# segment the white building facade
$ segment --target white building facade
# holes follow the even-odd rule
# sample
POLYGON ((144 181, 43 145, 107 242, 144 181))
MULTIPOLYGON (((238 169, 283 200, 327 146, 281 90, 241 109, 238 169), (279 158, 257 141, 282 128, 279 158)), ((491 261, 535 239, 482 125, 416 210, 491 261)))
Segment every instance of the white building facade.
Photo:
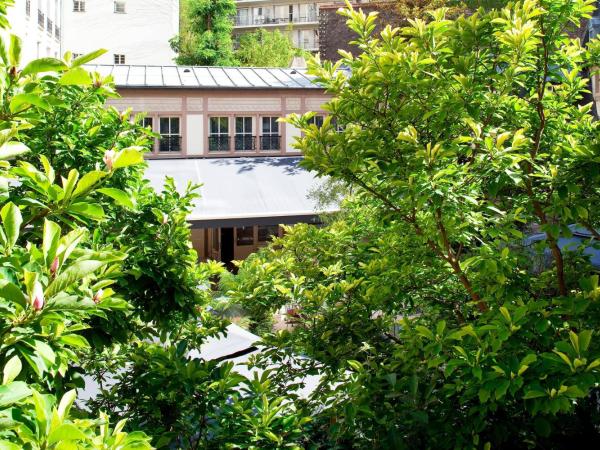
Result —
POLYGON ((100 48, 108 49, 107 53, 94 62, 102 64, 114 64, 157 65, 173 64, 175 56, 168 41, 179 33, 179 0, 64 0, 63 11, 65 32, 63 46, 64 50, 69 50, 77 55, 89 53, 100 48))
POLYGON ((62 47, 61 43, 63 34, 62 19, 62 12, 63 0, 17 0, 13 6, 9 8, 7 16, 11 27, 10 32, 20 37, 22 41, 21 64, 25 64, 31 60, 43 57, 60 57, 62 53, 62 47))
POLYGON ((318 29, 319 19, 318 15, 319 3, 332 3, 331 0, 319 2, 303 2, 275 0, 236 0, 237 12, 234 24, 234 33, 238 35, 253 31, 259 28, 263 28, 267 30, 278 30, 289 33, 295 47, 311 51, 318 51, 318 29))

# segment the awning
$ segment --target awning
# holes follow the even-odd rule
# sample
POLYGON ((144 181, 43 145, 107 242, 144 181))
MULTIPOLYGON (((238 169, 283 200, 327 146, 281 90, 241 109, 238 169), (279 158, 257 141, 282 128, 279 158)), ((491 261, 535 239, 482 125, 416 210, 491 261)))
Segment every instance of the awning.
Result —
POLYGON ((316 221, 319 213, 335 211, 336 207, 330 207, 324 210, 318 210, 316 200, 310 196, 311 192, 319 188, 323 183, 323 179, 317 179, 314 174, 299 167, 300 157, 248 157, 242 158, 184 159, 149 160, 146 177, 155 189, 160 191, 164 185, 165 177, 169 176, 174 179, 178 190, 183 191, 189 182, 203 185, 199 190, 201 197, 195 200, 194 209, 188 217, 194 227, 242 226, 256 224, 279 224, 316 221))

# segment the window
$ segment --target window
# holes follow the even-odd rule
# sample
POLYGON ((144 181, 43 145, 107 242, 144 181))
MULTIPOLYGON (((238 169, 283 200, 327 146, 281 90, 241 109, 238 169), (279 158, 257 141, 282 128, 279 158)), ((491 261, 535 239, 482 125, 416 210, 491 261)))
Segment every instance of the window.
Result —
POLYGON ((40 10, 38 8, 38 25, 43 31, 45 24, 45 17, 44 13, 40 10))
POLYGON ((73 11, 76 12, 85 12, 85 1, 81 0, 74 0, 73 3, 73 11))
POLYGON ((210 117, 209 122, 209 151, 230 151, 229 132, 229 117, 210 117))
POLYGON ((280 150, 280 143, 279 128, 278 117, 262 117, 262 134, 260 140, 260 149, 267 151, 276 151, 280 150))
POLYGON ((125 55, 123 54, 114 54, 114 64, 118 65, 122 65, 125 64, 125 55))
POLYGON ((120 1, 115 1, 114 4, 114 12, 117 13, 123 14, 126 13, 125 3, 126 2, 122 0, 120 1))
POLYGON ((79 58, 80 57, 84 55, 81 53, 73 53, 72 56, 73 59, 79 58))
POLYGON ((48 34, 51 36, 52 36, 54 30, 54 26, 53 21, 49 18, 47 18, 47 25, 46 29, 48 34))
POLYGON ((145 128, 150 128, 152 131, 153 129, 153 118, 151 117, 144 117, 142 120, 142 126, 145 128))
POLYGON ((180 123, 180 117, 160 117, 159 122, 160 133, 161 137, 159 143, 159 152, 181 152, 181 146, 180 123))
POLYGON ((317 128, 321 128, 323 126, 324 116, 322 115, 316 115, 311 118, 310 118, 308 122, 309 124, 313 124, 317 126, 317 128))
POLYGON ((26 0, 25 5, 25 11, 27 16, 29 17, 31 14, 31 0, 26 0))
POLYGON ((288 14, 288 18, 290 23, 293 22, 293 5, 289 5, 288 14))
POLYGON ((245 227, 236 227, 236 245, 240 246, 254 245, 254 226, 247 226, 245 227))
POLYGON ((258 226, 258 242, 265 242, 269 241, 272 237, 277 237, 279 233, 279 229, 278 225, 268 225, 264 226, 258 226))
POLYGON ((252 134, 252 117, 235 117, 235 136, 234 147, 236 151, 251 151, 255 150, 255 140, 252 134))

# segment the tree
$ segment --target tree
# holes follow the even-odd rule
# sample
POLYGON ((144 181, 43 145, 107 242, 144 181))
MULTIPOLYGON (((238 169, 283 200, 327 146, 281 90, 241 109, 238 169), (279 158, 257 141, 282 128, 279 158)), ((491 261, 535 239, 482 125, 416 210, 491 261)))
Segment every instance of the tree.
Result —
POLYGON ((253 32, 242 34, 239 39, 239 46, 235 53, 235 55, 239 63, 244 66, 263 67, 288 67, 297 52, 289 36, 277 30, 271 32, 261 28, 253 32))
POLYGON ((186 0, 182 9, 182 19, 181 34, 171 40, 171 46, 178 55, 176 59, 177 64, 186 65, 200 65, 217 66, 234 65, 234 60, 232 33, 233 27, 232 17, 236 14, 235 2, 231 0, 186 0))
MULTIPOLYGON (((273 346, 264 360, 284 361, 298 353, 308 356, 307 369, 323 373, 323 381, 309 402, 317 411, 311 434, 314 444, 329 448, 569 448, 575 442, 598 442, 597 384, 600 376, 600 341, 593 335, 598 326, 600 291, 597 272, 583 250, 595 243, 589 239, 580 246, 563 246, 576 229, 597 239, 600 217, 593 207, 600 197, 598 126, 590 114, 591 105, 580 105, 588 81, 579 74, 599 64, 598 39, 583 47, 567 33, 592 14, 592 1, 526 0, 501 9, 448 20, 441 9, 427 22, 417 19, 402 28, 387 27, 374 37, 375 17, 349 8, 344 11, 362 54, 354 58, 345 52, 338 63, 312 61, 308 69, 333 98, 325 107, 330 113, 321 128, 309 123, 310 114, 289 120, 303 131, 297 146, 305 153, 304 166, 353 188, 341 217, 320 230, 298 225, 268 248, 240 264, 239 274, 224 279, 222 288, 259 321, 283 305, 293 305, 294 329, 265 338, 273 346), (544 238, 534 246, 528 237, 538 230, 544 238)), ((275 389, 285 389, 284 379, 298 373, 291 363, 273 381, 275 389)))

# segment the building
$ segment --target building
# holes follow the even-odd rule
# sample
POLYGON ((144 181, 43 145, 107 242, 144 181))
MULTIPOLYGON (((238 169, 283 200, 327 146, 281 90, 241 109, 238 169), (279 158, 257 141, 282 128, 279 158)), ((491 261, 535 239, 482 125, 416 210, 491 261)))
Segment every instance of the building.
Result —
POLYGON ((286 2, 281 0, 236 0, 237 12, 234 24, 234 35, 238 35, 261 28, 269 30, 279 30, 290 34, 295 47, 315 52, 319 49, 318 25, 319 21, 319 4, 324 2, 299 3, 290 0, 286 2))
POLYGON ((63 34, 62 8, 63 0, 18 0, 12 7, 8 8, 7 17, 11 26, 10 32, 20 37, 22 41, 21 61, 23 65, 31 60, 43 57, 62 57, 62 47, 61 43, 63 34))
POLYGON ((78 55, 88 53, 104 47, 108 51, 96 61, 101 64, 138 64, 142 65, 165 64, 172 64, 175 56, 168 41, 179 33, 179 0, 63 0, 64 27, 66 31, 64 38, 64 48, 78 55))
POLYGON ((193 210, 188 219, 192 225, 192 241, 201 259, 215 259, 227 263, 244 258, 268 242, 271 236, 281 234, 280 224, 318 223, 320 211, 316 211, 316 202, 308 194, 320 186, 320 180, 299 166, 301 154, 293 148, 294 138, 299 135, 299 129, 277 120, 291 113, 317 112, 316 123, 322 120, 323 111, 321 106, 329 97, 300 69, 95 65, 90 70, 113 76, 121 98, 110 100, 109 104, 120 110, 131 108, 133 113, 146 113, 145 123, 160 135, 148 157, 147 177, 156 189, 163 187, 165 176, 172 176, 182 190, 190 182, 203 184, 193 210))

